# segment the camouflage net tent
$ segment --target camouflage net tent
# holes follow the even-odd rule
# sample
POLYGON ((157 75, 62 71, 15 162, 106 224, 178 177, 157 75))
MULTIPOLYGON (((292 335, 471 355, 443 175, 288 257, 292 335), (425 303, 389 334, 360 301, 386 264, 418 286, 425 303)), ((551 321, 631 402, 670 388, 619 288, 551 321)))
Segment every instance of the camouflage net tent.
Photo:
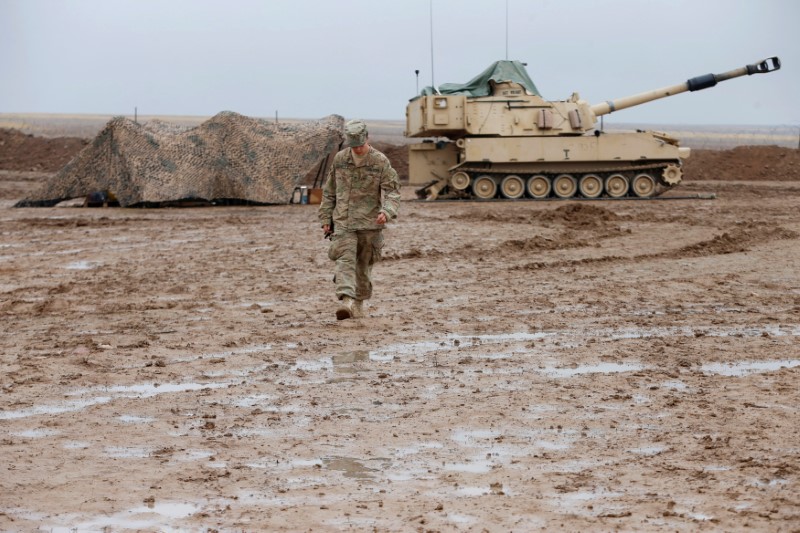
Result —
POLYGON ((17 203, 16 207, 52 206, 64 200, 103 194, 116 199, 121 206, 154 205, 191 200, 277 204, 289 203, 295 187, 311 173, 329 160, 329 154, 341 147, 344 118, 333 114, 321 120, 287 124, 252 118, 225 110, 195 128, 188 129, 158 121, 140 124, 123 117, 113 118, 90 144, 81 151, 35 194, 17 203))

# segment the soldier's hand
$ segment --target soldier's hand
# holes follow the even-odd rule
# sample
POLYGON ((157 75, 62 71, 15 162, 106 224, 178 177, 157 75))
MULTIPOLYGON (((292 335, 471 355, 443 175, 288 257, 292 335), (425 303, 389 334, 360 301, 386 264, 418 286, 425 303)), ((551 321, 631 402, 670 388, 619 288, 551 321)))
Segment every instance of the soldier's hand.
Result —
POLYGON ((326 224, 322 226, 323 231, 326 238, 331 234, 331 228, 329 224, 326 224))
POLYGON ((384 225, 387 221, 387 217, 385 213, 381 211, 377 217, 376 222, 379 225, 384 225))

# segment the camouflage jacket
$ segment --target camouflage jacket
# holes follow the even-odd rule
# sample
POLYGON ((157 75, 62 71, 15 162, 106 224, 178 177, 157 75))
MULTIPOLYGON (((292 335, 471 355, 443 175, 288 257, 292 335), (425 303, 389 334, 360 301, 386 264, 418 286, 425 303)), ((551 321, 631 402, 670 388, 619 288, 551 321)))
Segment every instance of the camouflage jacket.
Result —
POLYGON ((356 167, 349 148, 339 151, 335 156, 323 188, 321 204, 319 210, 320 225, 333 224, 336 232, 347 231, 382 229, 375 221, 379 213, 384 212, 388 220, 396 218, 400 201, 400 186, 398 176, 387 157, 371 146, 362 166, 356 167))

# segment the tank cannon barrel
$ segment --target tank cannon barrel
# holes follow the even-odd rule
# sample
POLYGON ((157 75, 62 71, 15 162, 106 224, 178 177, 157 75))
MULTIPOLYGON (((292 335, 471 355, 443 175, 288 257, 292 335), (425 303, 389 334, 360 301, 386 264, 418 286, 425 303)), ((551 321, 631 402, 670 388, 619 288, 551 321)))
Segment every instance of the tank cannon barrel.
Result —
POLYGON ((770 57, 759 62, 718 74, 707 74, 692 78, 683 83, 674 85, 592 105, 591 109, 595 116, 599 116, 666 97, 672 96, 688 91, 696 91, 712 87, 720 82, 747 75, 767 73, 780 69, 781 63, 779 57, 770 57))

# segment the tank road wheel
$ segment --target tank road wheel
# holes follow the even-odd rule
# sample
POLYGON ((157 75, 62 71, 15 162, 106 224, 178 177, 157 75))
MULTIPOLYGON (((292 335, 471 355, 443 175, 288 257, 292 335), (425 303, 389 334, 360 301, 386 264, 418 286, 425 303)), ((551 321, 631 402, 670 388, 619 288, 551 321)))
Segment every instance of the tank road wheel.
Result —
POLYGON ((642 173, 635 176, 632 182, 632 187, 634 194, 638 197, 649 197, 654 194, 656 185, 655 179, 650 175, 646 173, 642 173))
POLYGON ((556 196, 560 198, 568 198, 574 196, 577 190, 577 180, 572 176, 567 174, 563 174, 556 177, 553 184, 553 188, 556 196))
POLYGON ((551 181, 546 176, 540 175, 534 175, 529 178, 527 182, 527 191, 529 196, 536 199, 540 199, 548 197, 552 189, 551 181))
POLYGON ((682 171, 679 166, 674 164, 670 164, 664 168, 662 176, 663 181, 667 184, 671 186, 676 185, 681 182, 682 176, 682 171))
POLYGON ((579 188, 582 195, 587 198, 597 198, 603 193, 603 182, 599 176, 592 174, 588 174, 581 177, 579 185, 579 188))
POLYGON ((605 190, 609 197, 616 198, 620 198, 626 196, 629 190, 629 183, 628 178, 621 174, 614 174, 605 179, 605 190))
POLYGON ((473 181, 472 188, 473 192, 477 198, 484 200, 491 199, 496 195, 497 190, 497 186, 494 180, 489 175, 480 175, 473 181))
POLYGON ((469 176, 466 172, 460 171, 455 173, 451 176, 450 183, 452 187, 456 190, 461 191, 466 190, 469 186, 471 181, 469 176))
POLYGON ((500 191, 502 196, 509 199, 516 199, 522 197, 525 191, 525 183, 518 175, 509 175, 504 177, 500 185, 500 191))

